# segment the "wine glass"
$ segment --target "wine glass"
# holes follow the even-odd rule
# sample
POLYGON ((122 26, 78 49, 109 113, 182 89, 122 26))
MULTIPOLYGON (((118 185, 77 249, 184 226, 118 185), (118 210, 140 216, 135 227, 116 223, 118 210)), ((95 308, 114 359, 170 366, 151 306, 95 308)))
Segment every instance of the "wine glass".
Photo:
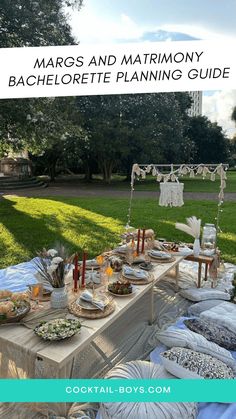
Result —
POLYGON ((42 297, 43 289, 43 285, 41 283, 37 283, 30 286, 31 294, 31 298, 34 302, 34 304, 32 308, 34 310, 36 310, 43 306, 44 305, 40 305, 39 302, 42 297))

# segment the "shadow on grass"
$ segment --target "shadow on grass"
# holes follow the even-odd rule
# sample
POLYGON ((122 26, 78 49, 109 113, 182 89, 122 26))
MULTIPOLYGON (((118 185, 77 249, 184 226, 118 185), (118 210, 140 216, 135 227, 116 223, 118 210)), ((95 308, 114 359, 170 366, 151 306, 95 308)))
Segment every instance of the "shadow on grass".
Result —
MULTIPOLYGON (((87 248, 89 252, 89 256, 93 257, 104 250, 115 246, 119 241, 119 234, 123 231, 127 221, 129 199, 105 198, 73 198, 53 197, 17 198, 11 197, 2 200, 0 207, 1 223, 13 237, 15 241, 22 249, 21 254, 15 254, 14 245, 6 244, 7 234, 0 244, 0 250, 3 258, 12 263, 17 263, 35 255, 35 252, 43 247, 52 247, 56 241, 62 242, 72 252, 87 248)), ((185 218, 194 215, 202 219, 202 225, 207 222, 215 222, 217 203, 210 201, 187 201, 182 208, 167 208, 159 207, 157 200, 150 199, 146 200, 140 200, 134 199, 131 222, 134 227, 153 228, 157 237, 164 237, 169 240, 193 242, 191 237, 175 229, 175 221, 185 222, 185 218)), ((236 209, 236 203, 225 203, 221 221, 221 228, 225 234, 219 236, 219 246, 226 260, 236 261, 236 243, 235 239, 236 233, 235 217, 236 209)))
POLYGON ((77 206, 73 206, 65 200, 60 201, 42 198, 11 198, 2 199, 0 208, 1 220, 4 231, 2 230, 0 242, 1 259, 0 264, 1 267, 6 266, 10 263, 17 263, 29 258, 35 256, 36 252, 44 247, 49 248, 53 247, 55 242, 63 243, 70 252, 80 251, 85 248, 89 250, 89 256, 93 257, 106 249, 114 247, 119 241, 119 224, 111 218, 102 217, 92 212, 84 210, 77 206), (20 205, 21 202, 25 204, 20 205))

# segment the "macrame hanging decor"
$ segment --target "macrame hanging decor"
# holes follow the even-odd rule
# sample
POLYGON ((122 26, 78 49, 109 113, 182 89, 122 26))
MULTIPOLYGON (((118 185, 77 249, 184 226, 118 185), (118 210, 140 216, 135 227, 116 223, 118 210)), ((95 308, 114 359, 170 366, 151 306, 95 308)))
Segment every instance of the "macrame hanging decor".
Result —
POLYGON ((212 181, 215 181, 217 176, 220 178, 220 188, 218 198, 218 207, 217 214, 215 218, 216 222, 216 228, 219 233, 221 231, 219 225, 221 212, 223 211, 222 206, 224 199, 224 190, 226 187, 228 165, 222 164, 214 165, 216 164, 192 164, 170 165, 171 169, 169 173, 165 171, 164 173, 160 171, 160 167, 164 167, 166 165, 150 164, 146 165, 137 163, 133 165, 131 175, 131 185, 129 207, 127 217, 127 222, 126 229, 132 228, 130 226, 132 206, 135 179, 145 179, 147 174, 156 178, 156 181, 160 183, 160 187, 161 191, 159 203, 162 206, 181 206, 184 204, 183 199, 183 194, 184 184, 178 182, 178 178, 182 176, 188 176, 193 179, 196 175, 200 175, 204 179, 208 178, 212 181))
POLYGON ((167 206, 180 207, 184 205, 183 196, 184 185, 183 183, 175 182, 161 182, 160 185, 160 190, 159 205, 162 206, 169 207, 167 206))

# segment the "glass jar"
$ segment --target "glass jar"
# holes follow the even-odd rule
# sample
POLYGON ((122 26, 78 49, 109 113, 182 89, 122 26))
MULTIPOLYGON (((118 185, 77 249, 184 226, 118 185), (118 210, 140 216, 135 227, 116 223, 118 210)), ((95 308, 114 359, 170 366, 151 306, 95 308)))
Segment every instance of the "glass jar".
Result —
POLYGON ((216 229, 214 224, 205 224, 203 228, 202 240, 201 247, 202 245, 202 249, 207 249, 212 250, 216 248, 216 229))

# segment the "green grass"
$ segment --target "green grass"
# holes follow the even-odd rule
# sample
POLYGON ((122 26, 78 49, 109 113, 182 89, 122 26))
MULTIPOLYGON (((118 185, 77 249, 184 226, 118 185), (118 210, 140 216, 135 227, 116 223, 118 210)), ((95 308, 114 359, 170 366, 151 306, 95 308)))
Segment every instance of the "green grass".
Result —
MULTIPOLYGON (((124 176, 114 175, 113 176, 110 184, 104 183, 100 175, 95 175, 93 181, 89 183, 87 183, 83 180, 81 175, 77 175, 73 176, 67 176, 59 177, 58 180, 68 181, 71 185, 72 180, 73 183, 90 189, 96 187, 104 189, 130 190, 130 182, 126 181, 124 176)), ((216 180, 212 182, 209 178, 203 179, 199 175, 192 179, 188 176, 180 178, 179 181, 184 182, 184 192, 219 192, 220 185, 220 181, 218 176, 216 176, 216 180)), ((147 178, 143 180, 141 179, 135 181, 135 191, 159 191, 159 183, 151 176, 147 176, 147 178)), ((236 193, 236 171, 227 172, 226 188, 224 192, 232 192, 236 193)))
MULTIPOLYGON (((61 197, 51 198, 25 198, 10 196, 5 196, 0 202, 0 264, 1 268, 27 260, 35 255, 36 251, 45 247, 50 248, 57 240, 63 243, 72 251, 88 248, 90 258, 106 249, 113 248, 119 241, 119 235, 123 230, 127 220, 128 199, 94 198, 65 198, 61 197)), ((174 228, 175 221, 184 221, 186 217, 193 215, 202 218, 202 223, 213 222, 216 215, 217 205, 214 201, 187 201, 182 208, 167 208, 159 207, 156 199, 133 199, 132 226, 153 228, 157 236, 172 240, 182 240, 189 241, 189 237, 174 228)), ((223 231, 219 236, 219 246, 223 254, 224 260, 236 263, 236 203, 225 203, 221 221, 221 227, 223 231)))

